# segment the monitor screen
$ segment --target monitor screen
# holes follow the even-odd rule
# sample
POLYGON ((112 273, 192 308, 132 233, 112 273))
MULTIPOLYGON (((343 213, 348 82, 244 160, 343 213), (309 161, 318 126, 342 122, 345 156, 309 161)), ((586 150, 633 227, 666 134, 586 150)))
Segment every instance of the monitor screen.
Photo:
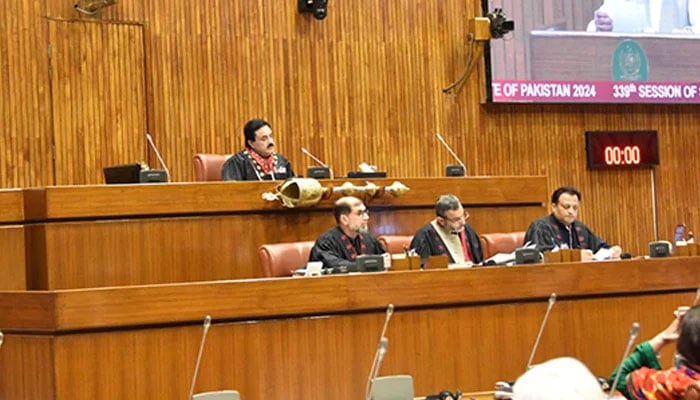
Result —
POLYGON ((670 14, 667 6, 661 9, 662 1, 644 0, 481 0, 484 16, 498 8, 502 9, 508 19, 514 21, 515 29, 500 39, 491 39, 486 45, 485 55, 487 68, 487 100, 494 102, 577 103, 700 103, 700 27, 700 3, 693 0, 678 2, 670 14))

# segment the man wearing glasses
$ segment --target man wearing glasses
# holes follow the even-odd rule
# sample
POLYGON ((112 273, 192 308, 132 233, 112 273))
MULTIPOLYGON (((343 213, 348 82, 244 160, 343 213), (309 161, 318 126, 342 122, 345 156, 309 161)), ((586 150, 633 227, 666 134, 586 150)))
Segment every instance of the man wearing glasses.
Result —
POLYGON ((451 194, 441 195, 435 204, 436 218, 419 229, 414 236, 410 248, 415 250, 424 262, 429 256, 440 255, 448 255, 450 264, 479 263, 483 261, 482 251, 478 235, 466 221, 469 217, 458 198, 451 194))
POLYGON ((354 197, 342 197, 334 204, 334 214, 337 225, 324 233, 317 239, 311 251, 309 261, 322 261, 324 268, 332 268, 346 266, 352 266, 358 255, 369 254, 382 254, 386 252, 381 243, 368 232, 369 213, 362 201, 354 197))
POLYGON ((581 195, 575 187, 565 186, 555 190, 551 197, 551 205, 552 213, 533 222, 528 229, 524 239, 525 243, 529 242, 535 244, 539 251, 549 251, 560 248, 571 249, 583 249, 581 256, 582 261, 591 260, 596 252, 596 259, 620 258, 621 248, 617 246, 612 246, 596 235, 584 224, 577 220, 581 195))

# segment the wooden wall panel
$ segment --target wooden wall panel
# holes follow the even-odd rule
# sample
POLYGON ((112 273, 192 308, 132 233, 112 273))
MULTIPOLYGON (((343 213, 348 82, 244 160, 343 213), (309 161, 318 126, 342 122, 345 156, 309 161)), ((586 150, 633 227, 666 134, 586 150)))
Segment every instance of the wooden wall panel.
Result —
POLYGON ((41 18, 46 14, 44 1, 11 1, 0 7, 0 86, 0 187, 4 188, 32 186, 53 183, 53 165, 51 155, 51 141, 50 94, 48 82, 48 71, 45 21, 41 18))
POLYGON ((52 336, 43 336, 5 333, 4 345, 0 354, 0 397, 4 399, 58 399, 55 390, 53 352, 54 344, 52 336))
POLYGON ((8 225, 6 226, 0 226, 0 243, 2 243, 2 251, 0 251, 0 284, 0 290, 27 290, 26 280, 25 243, 25 230, 23 226, 17 225, 8 225))
POLYGON ((106 166, 131 163, 146 159, 145 143, 146 123, 145 74, 143 30, 139 25, 105 23, 49 21, 51 53, 50 61, 52 73, 51 77, 53 100, 54 138, 56 157, 56 185, 99 183, 104 181, 102 168, 106 166))
MULTIPOLYGON (((438 177, 453 158, 434 140, 436 131, 443 134, 474 175, 547 174, 551 190, 562 184, 576 184, 584 194, 582 217, 598 234, 636 254, 646 252, 646 243, 653 238, 652 193, 650 171, 587 171, 582 132, 594 129, 658 129, 660 134, 662 166, 656 170, 660 238, 668 238, 675 223, 699 224, 698 189, 685 179, 700 174, 695 158, 700 142, 693 128, 700 121, 694 107, 673 106, 527 105, 510 106, 480 105, 480 77, 472 76, 458 97, 445 97, 440 90, 459 76, 465 64, 467 19, 481 13, 478 1, 448 0, 434 2, 357 0, 330 3, 328 16, 323 22, 297 13, 294 0, 272 4, 245 1, 123 0, 103 11, 104 21, 125 21, 144 25, 148 127, 162 151, 176 181, 189 181, 194 177, 191 159, 195 152, 231 153, 242 147, 242 126, 250 117, 261 116, 272 122, 280 152, 288 156, 298 172, 314 163, 299 152, 302 145, 333 166, 340 175, 366 160, 396 176, 438 177)), ((0 88, 1 132, 0 187, 54 185, 51 142, 71 135, 67 116, 50 112, 47 54, 49 18, 77 20, 72 3, 61 0, 22 1, 0 9, 0 21, 5 28, 0 34, 0 88)), ((561 10, 553 0, 543 9, 553 17, 563 12, 583 24, 599 1, 576 2, 576 10, 561 10)), ((78 182, 87 167, 93 183, 102 181, 99 171, 77 159, 56 173, 68 174, 64 182, 78 182)), ((129 157, 131 148, 143 146, 142 126, 113 143, 113 152, 129 157)), ((87 112, 106 103, 95 90, 83 103, 87 112)), ((71 34, 54 38, 57 48, 68 48, 77 42, 71 34)), ((117 124, 122 115, 112 115, 108 123, 117 124)), ((99 28, 117 37, 121 31, 99 28)), ((506 11, 515 18, 520 10, 506 11)), ((126 43, 123 39, 109 37, 117 43, 126 43)), ((158 165, 151 153, 149 164, 158 165)))

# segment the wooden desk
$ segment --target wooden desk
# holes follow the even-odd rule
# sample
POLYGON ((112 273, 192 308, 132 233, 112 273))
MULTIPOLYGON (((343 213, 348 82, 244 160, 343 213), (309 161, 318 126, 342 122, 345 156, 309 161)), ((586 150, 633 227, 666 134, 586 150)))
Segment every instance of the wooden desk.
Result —
MULTIPOLYGON (((641 323, 641 339, 649 338, 669 323, 674 308, 693 301, 700 271, 697 258, 669 259, 452 270, 414 271, 311 278, 190 283, 132 287, 30 292, 0 292, 0 328, 6 331, 6 339, 0 355, 0 398, 83 399, 127 399, 184 398, 188 390, 201 335, 201 319, 209 313, 213 318, 195 391, 236 388, 246 400, 271 398, 298 399, 358 399, 364 394, 365 383, 384 320, 386 304, 394 303, 397 309, 387 331, 389 346, 380 374, 412 374, 417 395, 458 389, 469 392, 492 388, 496 380, 513 380, 523 372, 552 291, 559 294, 534 362, 565 355, 580 358, 596 375, 607 376, 619 360, 632 321, 641 323)), ((671 352, 662 354, 664 365, 669 365, 671 352)))
MULTIPOLYGON (((30 189, 24 192, 27 220, 29 288, 41 290, 253 278, 262 276, 257 251, 261 244, 315 239, 335 223, 331 210, 333 203, 341 195, 335 195, 310 209, 284 209, 280 203, 262 200, 261 193, 273 191, 279 182, 215 182, 132 185, 71 186, 30 189)), ((479 233, 524 230, 531 221, 547 213, 544 203, 548 196, 545 177, 472 177, 468 178, 396 178, 370 180, 383 187, 399 180, 409 187, 411 191, 400 197, 385 196, 366 200, 372 213, 371 230, 376 234, 411 234, 434 217, 434 203, 440 193, 454 193, 464 202, 472 216, 471 221, 479 233)), ((339 186, 348 180, 322 181, 323 186, 339 186)), ((362 186, 366 180, 352 180, 362 186)))
POLYGON ((23 290, 27 288, 26 282, 25 261, 25 231, 23 225, 24 215, 22 191, 19 189, 9 189, 7 190, 0 190, 0 242, 2 247, 0 251, 0 290, 23 290))

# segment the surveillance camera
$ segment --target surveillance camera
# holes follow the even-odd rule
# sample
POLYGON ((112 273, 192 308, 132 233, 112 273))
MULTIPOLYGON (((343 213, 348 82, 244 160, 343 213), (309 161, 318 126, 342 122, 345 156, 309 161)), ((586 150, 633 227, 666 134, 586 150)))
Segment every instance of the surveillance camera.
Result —
POLYGON ((324 19, 327 15, 327 0, 316 0, 314 3, 315 8, 314 11, 314 17, 319 20, 320 20, 324 19))
POLYGON ((514 21, 510 20, 507 20, 506 16, 502 9, 496 9, 487 15, 490 22, 491 37, 495 39, 502 38, 506 34, 514 30, 515 26, 514 21))
POLYGON ((298 11, 301 13, 312 13, 314 17, 319 20, 324 19, 327 15, 327 8, 328 0, 298 0, 298 11))

